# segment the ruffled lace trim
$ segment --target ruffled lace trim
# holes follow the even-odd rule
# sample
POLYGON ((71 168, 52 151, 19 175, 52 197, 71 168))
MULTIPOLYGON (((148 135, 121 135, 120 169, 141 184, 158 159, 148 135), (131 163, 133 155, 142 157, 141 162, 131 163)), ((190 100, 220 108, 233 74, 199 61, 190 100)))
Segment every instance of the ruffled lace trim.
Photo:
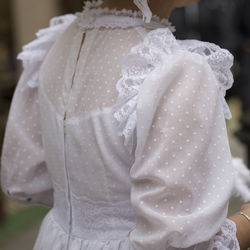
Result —
POLYGON ((225 100, 226 90, 232 87, 233 81, 233 77, 230 69, 233 64, 233 57, 230 52, 212 43, 202 42, 194 40, 184 41, 177 41, 170 30, 167 28, 158 28, 148 33, 142 43, 132 48, 130 53, 124 60, 122 71, 122 78, 117 83, 116 87, 119 93, 116 105, 114 107, 114 118, 118 121, 120 130, 119 133, 125 137, 124 145, 129 148, 129 152, 132 153, 133 141, 133 135, 136 125, 136 110, 138 94, 139 89, 147 75, 159 65, 160 65, 166 55, 172 53, 174 48, 186 50, 204 56, 211 67, 218 81, 225 118, 230 119, 231 117, 231 113, 225 100))
POLYGON ((39 84, 39 77, 40 67, 44 59, 52 46, 57 39, 63 32, 76 18, 76 16, 72 14, 69 14, 61 16, 55 17, 50 20, 50 26, 47 28, 41 29, 36 33, 37 39, 36 39, 24 46, 23 45, 22 52, 18 53, 17 59, 22 60, 25 72, 26 73, 22 76, 27 78, 22 81, 24 84, 23 88, 27 86, 32 87, 37 87, 39 84))
POLYGON ((178 46, 177 42, 171 31, 167 28, 161 28, 152 31, 147 34, 144 40, 144 42, 132 48, 130 54, 124 59, 122 70, 122 78, 117 82, 116 87, 119 94, 115 105, 114 106, 114 117, 119 123, 119 136, 123 135, 125 139, 124 144, 128 149, 131 154, 133 147, 133 133, 136 126, 136 109, 139 89, 147 75, 155 69, 162 61, 167 54, 171 54, 174 48, 178 46))
POLYGON ((150 23, 144 23, 143 18, 143 14, 139 11, 134 11, 125 9, 119 10, 115 8, 109 9, 111 8, 96 8, 104 2, 102 0, 92 1, 94 2, 87 1, 85 4, 82 12, 76 12, 78 26, 83 30, 103 27, 106 28, 118 28, 116 27, 125 28, 137 26, 144 26, 148 28, 153 29, 163 27, 168 27, 173 33, 175 30, 175 28, 168 19, 163 18, 162 20, 158 15, 153 15, 150 23))
POLYGON ((195 40, 184 40, 182 41, 178 41, 181 46, 191 52, 197 53, 205 57, 210 66, 214 72, 217 79, 219 83, 219 87, 221 96, 221 101, 223 105, 224 115, 226 119, 231 119, 232 117, 230 110, 225 99, 226 91, 232 87, 234 81, 232 73, 230 69, 233 65, 234 58, 232 54, 228 50, 220 48, 219 46, 212 43, 199 41, 195 40))
POLYGON ((237 229, 235 223, 231 220, 227 218, 226 217, 225 221, 221 227, 220 231, 216 234, 212 241, 212 246, 211 250, 240 250, 239 242, 238 241, 236 235, 237 229))

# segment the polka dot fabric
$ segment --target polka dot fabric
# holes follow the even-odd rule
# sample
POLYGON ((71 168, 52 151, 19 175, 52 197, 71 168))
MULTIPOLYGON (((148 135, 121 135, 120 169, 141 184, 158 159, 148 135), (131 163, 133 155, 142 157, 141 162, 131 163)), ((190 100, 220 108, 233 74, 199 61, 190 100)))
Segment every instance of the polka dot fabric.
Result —
POLYGON ((5 133, 4 144, 1 161, 1 183, 3 191, 13 200, 24 204, 32 204, 43 205, 51 207, 53 204, 53 185, 48 173, 45 161, 42 138, 42 133, 40 125, 40 117, 38 95, 36 88, 28 88, 23 91, 19 89, 22 85, 18 84, 14 94, 5 133))
POLYGON ((113 106, 117 98, 117 91, 115 87, 116 83, 121 77, 121 69, 122 61, 134 45, 142 41, 142 37, 138 31, 133 29, 123 29, 119 28, 113 29, 103 29, 97 30, 95 29, 88 31, 84 38, 75 21, 68 30, 64 33, 62 38, 55 44, 47 56, 42 68, 41 80, 44 85, 44 90, 49 100, 60 114, 63 114, 66 104, 68 111, 68 118, 83 116, 89 112, 95 110, 113 106), (81 40, 85 40, 80 53, 76 53, 79 51, 81 40), (64 55, 58 56, 59 51, 65 51, 64 55), (66 97, 64 103, 62 96, 66 97))
POLYGON ((136 226, 130 233, 130 238, 136 249, 162 249, 166 246, 170 245, 177 248, 185 248, 199 242, 205 242, 213 237, 214 233, 218 231, 226 216, 228 204, 234 183, 233 170, 223 111, 219 96, 219 90, 216 80, 210 67, 203 57, 187 52, 179 51, 174 54, 166 57, 162 66, 149 76, 140 90, 138 104, 137 130, 144 130, 138 136, 138 145, 136 153, 136 159, 130 171, 132 181, 131 200, 138 218, 136 226), (150 114, 152 105, 156 108, 150 114), (145 116, 145 112, 150 113, 145 116), (150 121, 146 119, 150 116, 150 121))
POLYGON ((224 113, 218 81, 211 66, 203 56, 179 46, 169 28, 156 20, 153 26, 143 26, 140 13, 103 9, 93 9, 80 20, 85 24, 80 28, 77 16, 64 16, 53 19, 51 26, 38 34, 38 39, 26 46, 20 57, 24 62, 24 70, 14 94, 6 130, 1 161, 1 186, 6 195, 16 202, 48 206, 52 208, 43 220, 34 250, 60 249, 75 250, 163 250, 188 249, 239 250, 235 223, 226 218, 229 199, 233 192, 234 180, 232 160, 228 143, 224 113), (132 149, 125 146, 124 127, 131 133, 132 149), (130 68, 128 63, 131 58, 137 58, 130 68), (154 37, 158 33, 164 42, 154 37), (146 50, 149 43, 153 50, 146 50), (112 15, 118 23, 113 22, 112 15), (114 115, 115 110, 120 116, 114 115))

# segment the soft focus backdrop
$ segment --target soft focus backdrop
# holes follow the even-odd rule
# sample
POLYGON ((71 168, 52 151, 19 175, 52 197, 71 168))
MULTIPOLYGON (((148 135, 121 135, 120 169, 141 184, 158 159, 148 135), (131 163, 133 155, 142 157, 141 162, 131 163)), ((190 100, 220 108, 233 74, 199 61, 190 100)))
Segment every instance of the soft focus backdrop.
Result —
MULTIPOLYGON (((233 117, 227 124, 229 139, 232 155, 242 157, 247 165, 249 161, 250 131, 250 14, 250 0, 229 0, 225 1, 217 0, 201 0, 198 4, 175 10, 171 17, 171 21, 176 27, 175 36, 180 39, 198 39, 215 43, 231 51, 235 57, 235 62, 232 69, 234 74, 235 82, 233 87, 227 94, 227 98, 233 117)), ((16 59, 17 54, 21 51, 22 46, 35 39, 35 33, 40 29, 48 26, 50 18, 61 14, 72 13, 82 10, 83 0, 0 0, 0 119, 0 155, 4 135, 4 131, 8 115, 9 108, 14 90, 22 70, 22 65, 16 59)), ((27 207, 12 202, 8 199, 0 192, 0 250, 31 250, 38 232, 41 221, 44 216, 48 211, 47 208, 35 206, 27 207)), ((237 212, 243 202, 237 199, 231 199, 229 213, 230 214, 237 212)))

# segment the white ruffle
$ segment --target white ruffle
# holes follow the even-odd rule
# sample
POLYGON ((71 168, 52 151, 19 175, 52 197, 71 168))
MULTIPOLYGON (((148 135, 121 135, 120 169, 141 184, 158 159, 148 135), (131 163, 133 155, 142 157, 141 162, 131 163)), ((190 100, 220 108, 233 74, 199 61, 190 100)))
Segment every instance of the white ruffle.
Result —
POLYGON ((123 63, 122 74, 122 78, 117 83, 116 87, 119 93, 119 94, 115 108, 114 116, 119 123, 120 135, 124 135, 125 138, 124 145, 129 148, 129 152, 132 153, 133 136, 136 126, 136 111, 138 91, 146 77, 157 67, 161 64, 165 56, 172 53, 174 49, 187 50, 193 53, 197 53, 205 57, 212 69, 218 81, 225 118, 230 119, 231 117, 231 113, 225 99, 226 90, 232 87, 233 81, 233 77, 230 69, 233 64, 233 57, 230 52, 214 44, 210 43, 191 40, 177 41, 170 30, 167 28, 159 28, 149 32, 145 37, 142 43, 132 48, 130 54, 125 59, 123 63))
POLYGON ((173 33, 175 30, 175 28, 169 20, 170 19, 162 18, 156 15, 153 15, 150 23, 145 23, 143 20, 143 14, 139 11, 134 11, 126 9, 118 10, 115 8, 109 9, 111 8, 107 8, 97 7, 104 1, 96 1, 90 2, 88 1, 86 2, 82 12, 76 12, 78 26, 83 30, 86 30, 96 28, 118 28, 116 27, 125 28, 139 26, 143 26, 147 28, 152 29, 163 27, 168 27, 173 33))
MULTIPOLYGON (((141 20, 142 14, 138 11, 133 11, 125 9, 121 10, 105 8, 95 8, 98 6, 104 1, 101 0, 91 2, 87 1, 84 8, 83 12, 78 12, 74 14, 69 14, 55 17, 50 20, 50 24, 48 28, 40 29, 36 34, 37 38, 23 47, 21 52, 18 54, 17 59, 22 60, 23 63, 24 73, 22 77, 20 85, 21 89, 27 87, 35 87, 39 85, 39 74, 41 65, 53 44, 71 23, 76 20, 76 21, 80 28, 87 29, 98 28, 102 27, 111 28, 119 27, 124 28, 143 25, 143 21, 141 20)), ((160 19, 158 16, 154 15, 151 23, 147 25, 150 28, 157 28, 163 26, 168 27, 173 31, 176 30, 167 19, 160 19)))
POLYGON ((220 232, 217 233, 213 239, 211 249, 214 250, 240 250, 239 242, 238 241, 236 235, 237 227, 236 229, 236 224, 231 220, 226 218, 223 224, 220 229, 220 232))
POLYGON ((129 238, 127 237, 123 239, 111 240, 107 240, 103 241, 99 240, 92 240, 84 239, 84 234, 82 238, 76 237, 72 235, 69 237, 69 234, 64 231, 57 223, 54 219, 52 213, 52 209, 46 216, 43 221, 40 228, 39 234, 36 240, 33 250, 60 250, 65 249, 86 250, 134 250, 130 243, 129 238), (68 238, 69 240, 69 248, 64 248, 67 246, 68 238))
POLYGON ((220 48, 219 46, 212 43, 195 40, 183 40, 177 42, 184 48, 191 52, 200 54, 200 55, 204 56, 212 69, 219 83, 219 87, 221 95, 221 101, 223 105, 224 115, 226 119, 231 119, 232 117, 230 110, 225 99, 226 91, 232 87, 233 83, 233 76, 231 70, 230 70, 233 65, 234 58, 232 54, 228 50, 220 48))
POLYGON ((136 109, 139 89, 145 79, 162 61, 167 54, 171 54, 173 49, 178 46, 177 42, 172 33, 168 28, 159 28, 148 33, 142 43, 132 48, 130 53, 123 62, 122 69, 122 78, 117 82, 116 87, 119 94, 115 105, 114 106, 114 116, 119 124, 119 136, 124 135, 125 139, 124 144, 128 149, 131 154, 133 147, 133 135, 136 125, 136 109))
POLYGON ((23 45, 22 52, 18 53, 17 59, 22 60, 23 64, 24 71, 22 77, 21 88, 30 87, 37 87, 39 84, 39 74, 41 65, 44 59, 48 53, 50 49, 54 43, 63 32, 76 18, 76 16, 72 14, 64 15, 52 18, 50 21, 50 26, 47 28, 41 29, 36 33, 37 39, 36 39, 24 46, 23 45))
MULTIPOLYGON (((87 12, 94 16, 107 15, 120 16, 118 17, 123 16, 135 18, 139 18, 143 20, 143 13, 140 11, 134 11, 127 9, 118 10, 115 8, 106 8, 98 7, 105 1, 101 0, 94 0, 92 1, 85 1, 84 4, 83 11, 80 13, 84 13, 87 12)), ((171 31, 175 31, 175 27, 169 22, 169 19, 165 18, 160 18, 158 15, 154 14, 153 14, 151 18, 151 20, 152 20, 163 25, 168 27, 171 31)))

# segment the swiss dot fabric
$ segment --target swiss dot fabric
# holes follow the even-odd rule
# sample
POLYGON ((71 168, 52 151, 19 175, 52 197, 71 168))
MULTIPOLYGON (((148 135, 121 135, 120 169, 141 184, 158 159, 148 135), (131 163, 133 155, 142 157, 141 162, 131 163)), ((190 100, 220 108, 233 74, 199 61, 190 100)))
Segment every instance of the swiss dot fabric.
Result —
POLYGON ((26 204, 33 203, 31 204, 43 205, 51 207, 53 203, 53 184, 48 173, 47 166, 46 167, 42 138, 42 132, 40 122, 40 117, 38 93, 36 88, 28 88, 23 91, 22 92, 20 83, 25 74, 23 74, 15 91, 12 102, 7 123, 1 161, 1 184, 4 192, 15 201, 21 203, 26 204))
MULTIPOLYGON (((13 98, 6 130, 1 161, 1 186, 6 195, 17 202, 52 207, 44 219, 34 246, 35 250, 59 249, 76 250, 173 250, 177 249, 202 250, 239 250, 234 222, 226 218, 229 199, 236 188, 243 197, 243 193, 235 185, 234 168, 227 137, 225 118, 227 107, 224 101, 224 94, 215 65, 215 56, 207 57, 190 46, 190 41, 185 44, 177 41, 171 31, 171 27, 155 18, 153 24, 145 27, 141 22, 141 14, 134 12, 92 8, 85 10, 82 15, 69 15, 53 18, 50 27, 37 33, 38 38, 24 48, 19 57, 24 63, 24 71, 19 81, 13 98), (112 15, 117 22, 113 22, 112 15)), ((231 61, 223 69, 224 82, 231 82, 229 72, 231 61)), ((248 198, 249 193, 244 182, 244 198, 248 198)), ((219 59, 232 58, 226 51, 219 59)))
POLYGON ((227 136, 224 116, 219 96, 219 90, 211 70, 204 58, 190 53, 178 52, 173 55, 168 56, 161 67, 154 72, 144 83, 141 89, 138 106, 137 129, 143 131, 138 136, 137 158, 130 171, 133 183, 131 196, 131 200, 134 205, 138 220, 136 228, 129 234, 137 249, 163 249, 168 244, 177 248, 183 248, 212 238, 214 233, 223 222, 227 212, 228 200, 231 195, 234 179, 229 147, 227 143, 227 136), (151 121, 144 115, 146 109, 151 121), (151 108, 152 103, 157 106, 155 110, 151 108), (150 129, 147 124, 151 124, 150 129))
POLYGON ((115 87, 116 82, 121 78, 121 68, 122 60, 129 52, 131 47, 137 43, 141 42, 142 38, 140 34, 134 29, 95 29, 88 31, 84 37, 75 23, 73 23, 70 28, 64 33, 62 37, 55 45, 50 52, 43 65, 43 73, 41 77, 44 84, 45 93, 61 115, 64 111, 64 105, 67 105, 68 111, 68 118, 80 116, 85 114, 93 110, 109 107, 114 105, 117 97, 117 91, 115 87), (79 55, 79 59, 77 64, 75 63, 82 38, 84 41, 82 49, 79 55), (62 98, 63 95, 68 96, 66 103, 63 103, 62 98), (66 51, 58 57, 58 51, 66 51), (72 85, 73 80, 78 83, 72 85), (64 82, 64 88, 61 87, 64 82))

